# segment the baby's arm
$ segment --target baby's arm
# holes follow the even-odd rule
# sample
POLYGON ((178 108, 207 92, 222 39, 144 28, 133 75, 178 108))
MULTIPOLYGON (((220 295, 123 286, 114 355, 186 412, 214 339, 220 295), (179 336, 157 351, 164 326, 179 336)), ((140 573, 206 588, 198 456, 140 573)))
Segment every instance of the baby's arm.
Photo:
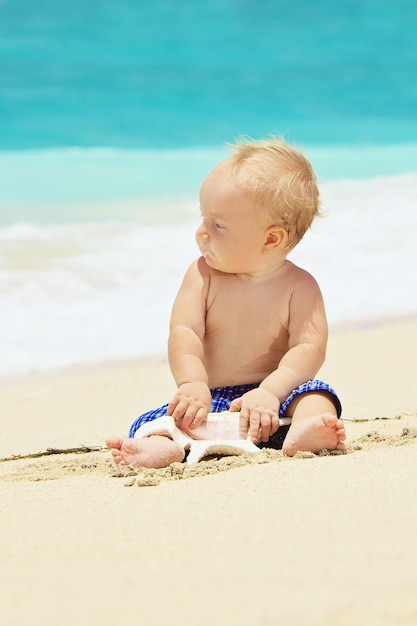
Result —
POLYGON ((303 271, 301 277, 295 284, 291 296, 289 309, 288 340, 288 350, 281 360, 277 368, 261 383, 261 387, 270 391, 282 402, 292 390, 308 380, 314 378, 324 361, 326 352, 328 333, 328 328, 322 295, 316 280, 309 274, 303 271))
POLYGON ((211 404, 211 395, 208 383, 208 377, 203 361, 204 352, 203 341, 205 330, 206 301, 209 279, 208 269, 203 259, 199 259, 192 264, 185 276, 174 303, 171 317, 168 350, 170 367, 178 387, 177 392, 169 404, 167 414, 173 416, 175 420, 181 420, 181 428, 185 429, 191 426, 198 426, 206 420, 211 404))
POLYGON ((302 271, 293 288, 289 305, 288 350, 281 360, 277 368, 260 383, 259 387, 245 394, 231 405, 232 410, 241 410, 241 436, 245 437, 249 433, 251 440, 255 442, 261 437, 262 441, 267 441, 270 436, 278 430, 278 412, 281 402, 297 387, 308 380, 314 378, 324 361, 327 343, 328 329, 322 295, 314 277, 302 271))

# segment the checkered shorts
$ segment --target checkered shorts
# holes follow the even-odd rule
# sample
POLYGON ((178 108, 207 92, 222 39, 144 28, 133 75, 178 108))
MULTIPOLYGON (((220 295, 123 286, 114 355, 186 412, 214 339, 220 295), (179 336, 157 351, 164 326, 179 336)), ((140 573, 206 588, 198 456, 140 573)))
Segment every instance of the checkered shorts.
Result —
MULTIPOLYGON (((212 401, 210 412, 216 413, 228 410, 232 401, 247 392, 259 386, 258 383, 230 386, 211 389, 212 401)), ((290 393, 281 405, 279 412, 279 417, 284 417, 289 404, 299 395, 311 392, 323 391, 329 393, 335 406, 339 418, 342 410, 340 401, 335 392, 327 383, 319 380, 311 380, 301 385, 290 393)), ((129 437, 133 438, 137 430, 145 423, 149 422, 166 415, 168 404, 166 404, 157 409, 149 411, 139 416, 133 423, 129 431, 129 437)), ((284 439, 288 431, 289 426, 282 426, 270 439, 266 444, 260 445, 280 449, 284 439)))

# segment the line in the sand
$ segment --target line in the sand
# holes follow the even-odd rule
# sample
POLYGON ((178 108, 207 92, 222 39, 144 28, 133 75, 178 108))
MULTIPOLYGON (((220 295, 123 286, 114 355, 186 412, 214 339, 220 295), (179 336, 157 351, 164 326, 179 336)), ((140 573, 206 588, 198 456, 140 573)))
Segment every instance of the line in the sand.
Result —
POLYGON ((0 462, 5 462, 33 458, 39 458, 45 456, 64 454, 72 454, 70 453, 84 454, 94 452, 106 451, 109 448, 101 446, 86 446, 82 445, 84 446, 60 449, 58 448, 47 448, 46 450, 35 453, 31 453, 24 455, 12 455, 8 457, 0 458, 0 462))

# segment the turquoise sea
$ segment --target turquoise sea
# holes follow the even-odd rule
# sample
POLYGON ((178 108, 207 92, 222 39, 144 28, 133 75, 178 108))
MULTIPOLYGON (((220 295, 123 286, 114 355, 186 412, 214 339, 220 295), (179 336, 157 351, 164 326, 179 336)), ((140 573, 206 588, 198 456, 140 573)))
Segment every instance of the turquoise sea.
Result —
POLYGON ((150 4, 135 0, 73 0, 70 4, 47 0, 0 0, 0 374, 8 375, 106 359, 164 353, 170 305, 186 265, 197 253, 192 234, 198 220, 198 188, 209 169, 228 154, 225 145, 241 135, 257 138, 274 133, 303 148, 318 172, 327 219, 316 224, 292 257, 316 275, 324 290, 330 324, 417 312, 417 282, 409 268, 416 267, 417 135, 417 4, 412 0, 319 0, 315 2, 280 0, 155 0, 150 4))

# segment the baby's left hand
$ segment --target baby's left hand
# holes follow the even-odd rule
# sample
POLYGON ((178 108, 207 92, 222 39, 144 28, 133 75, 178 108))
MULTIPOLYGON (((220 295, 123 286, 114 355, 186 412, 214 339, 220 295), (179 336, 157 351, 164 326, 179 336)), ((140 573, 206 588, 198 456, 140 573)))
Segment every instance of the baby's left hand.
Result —
POLYGON ((246 393, 232 402, 230 407, 230 411, 240 411, 240 438, 246 438, 249 432, 250 440, 256 444, 260 441, 265 442, 279 429, 279 419, 278 412, 280 403, 276 396, 264 389, 258 387, 246 393))

